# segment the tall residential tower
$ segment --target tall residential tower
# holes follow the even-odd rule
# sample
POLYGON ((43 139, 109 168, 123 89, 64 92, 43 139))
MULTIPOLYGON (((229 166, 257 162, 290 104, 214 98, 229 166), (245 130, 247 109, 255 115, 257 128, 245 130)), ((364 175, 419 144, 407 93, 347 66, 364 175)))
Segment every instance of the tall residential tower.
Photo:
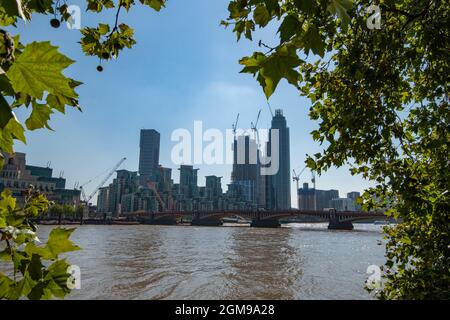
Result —
POLYGON ((154 174, 156 169, 158 169, 159 163, 160 139, 160 133, 153 129, 142 129, 140 133, 140 145, 139 168, 139 173, 141 176, 150 177, 154 174))
POLYGON ((268 150, 269 155, 272 155, 276 150, 276 141, 272 141, 272 130, 278 130, 278 157, 279 161, 278 172, 273 175, 268 175, 266 178, 266 207, 269 209, 291 209, 291 201, 290 186, 291 182, 290 173, 290 138, 286 120, 281 109, 277 109, 273 118, 272 119, 271 127, 269 135, 268 150))

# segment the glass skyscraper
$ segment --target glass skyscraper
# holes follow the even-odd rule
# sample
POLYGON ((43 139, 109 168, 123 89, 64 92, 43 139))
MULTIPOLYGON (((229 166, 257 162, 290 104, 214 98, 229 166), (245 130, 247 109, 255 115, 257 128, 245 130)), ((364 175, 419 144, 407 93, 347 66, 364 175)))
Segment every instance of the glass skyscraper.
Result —
POLYGON ((290 138, 286 120, 281 109, 277 109, 273 118, 272 119, 271 128, 269 133, 268 154, 270 157, 274 151, 275 153, 275 145, 272 140, 272 130, 277 129, 279 141, 278 142, 279 161, 278 172, 275 174, 266 176, 266 207, 269 209, 291 209, 291 200, 290 185, 291 181, 290 170, 290 138))
POLYGON ((139 173, 141 176, 150 177, 154 174, 159 165, 160 138, 160 133, 153 129, 142 129, 140 133, 140 144, 139 167, 139 173))

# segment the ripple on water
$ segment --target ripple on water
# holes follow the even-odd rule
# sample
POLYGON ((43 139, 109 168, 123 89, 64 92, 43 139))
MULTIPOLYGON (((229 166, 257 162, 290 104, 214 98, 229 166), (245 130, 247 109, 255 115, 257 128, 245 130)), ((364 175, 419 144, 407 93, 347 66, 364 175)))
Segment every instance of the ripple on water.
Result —
MULTIPOLYGON (((82 273, 82 290, 73 290, 69 298, 74 299, 303 299, 370 299, 362 287, 367 276, 365 270, 369 264, 383 264, 384 247, 376 244, 382 237, 379 226, 367 225, 355 226, 356 232, 342 232, 328 231, 325 224, 313 224, 305 226, 297 225, 276 229, 264 229, 244 227, 186 227, 137 225, 133 226, 78 226, 72 238, 83 250, 68 254, 69 261, 80 266, 82 273)), ((41 226, 40 237, 45 241, 51 226, 41 226)))

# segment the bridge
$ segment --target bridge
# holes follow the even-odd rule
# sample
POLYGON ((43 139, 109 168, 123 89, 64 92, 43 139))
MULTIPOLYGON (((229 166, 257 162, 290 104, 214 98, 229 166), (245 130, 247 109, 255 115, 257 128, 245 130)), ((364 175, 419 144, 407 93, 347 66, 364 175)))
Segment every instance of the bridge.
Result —
POLYGON ((236 209, 234 210, 205 210, 183 211, 149 212, 142 212, 124 213, 123 216, 130 220, 135 220, 145 224, 151 224, 174 225, 179 221, 186 218, 191 221, 191 225, 204 226, 217 226, 222 225, 222 219, 231 216, 239 216, 246 219, 251 220, 251 227, 264 227, 275 228, 281 226, 280 219, 304 216, 317 217, 325 220, 329 222, 328 229, 352 230, 353 226, 352 222, 357 221, 379 219, 386 219, 388 218, 383 212, 346 211, 337 211, 333 209, 326 211, 287 209, 276 209, 272 210, 258 209, 236 209))

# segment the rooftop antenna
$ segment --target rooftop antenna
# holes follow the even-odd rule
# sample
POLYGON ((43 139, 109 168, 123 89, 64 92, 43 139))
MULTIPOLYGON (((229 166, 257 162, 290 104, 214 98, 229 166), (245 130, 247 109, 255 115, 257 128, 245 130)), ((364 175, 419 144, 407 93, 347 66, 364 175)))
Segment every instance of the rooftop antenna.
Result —
POLYGON ((59 178, 63 178, 64 174, 64 171, 60 171, 59 178))
POLYGON ((51 161, 48 161, 46 167, 49 168, 50 168, 51 164, 51 161))

